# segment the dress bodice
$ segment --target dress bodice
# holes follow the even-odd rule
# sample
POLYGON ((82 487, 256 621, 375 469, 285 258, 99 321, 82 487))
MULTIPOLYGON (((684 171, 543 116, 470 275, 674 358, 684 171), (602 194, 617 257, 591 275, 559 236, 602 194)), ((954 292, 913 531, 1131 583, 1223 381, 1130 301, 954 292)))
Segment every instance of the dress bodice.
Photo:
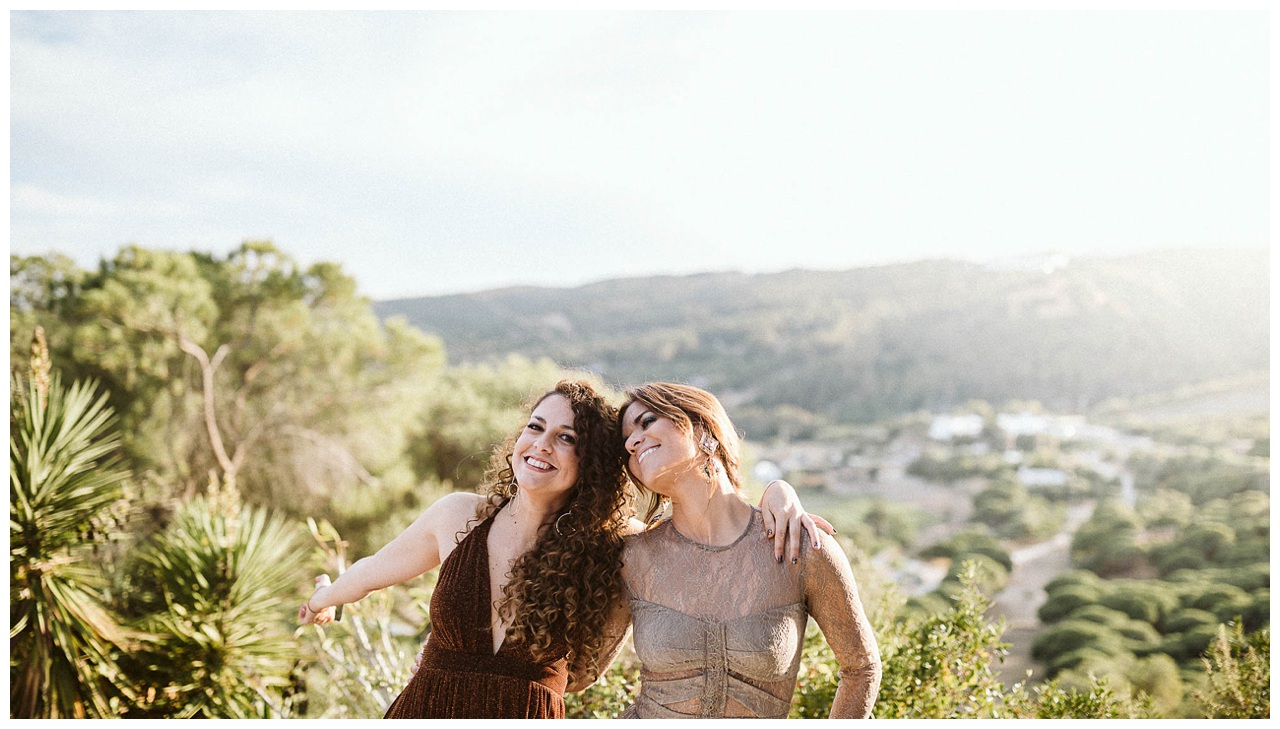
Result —
POLYGON ((829 637, 841 641, 842 671, 847 661, 851 669, 875 667, 878 682, 878 652, 856 594, 847 560, 836 543, 824 534, 824 551, 806 549, 799 564, 776 562, 772 542, 764 538, 762 515, 755 509, 739 538, 725 547, 704 545, 680 533, 670 521, 627 539, 624 572, 636 652, 642 663, 641 693, 627 715, 643 717, 786 717, 795 684, 808 616, 813 614, 829 637))

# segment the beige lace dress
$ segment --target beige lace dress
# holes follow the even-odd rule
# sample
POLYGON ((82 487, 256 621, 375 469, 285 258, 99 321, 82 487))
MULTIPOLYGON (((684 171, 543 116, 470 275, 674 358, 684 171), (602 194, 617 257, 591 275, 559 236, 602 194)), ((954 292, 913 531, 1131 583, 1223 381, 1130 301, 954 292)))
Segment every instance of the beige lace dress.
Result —
POLYGON ((642 663, 640 695, 620 718, 786 717, 796 682, 807 619, 814 616, 840 663, 839 684, 830 714, 832 718, 869 717, 880 685, 881 669, 877 644, 861 604, 848 560, 835 540, 822 532, 822 550, 813 550, 808 542, 797 565, 776 562, 771 540, 764 539, 762 516, 757 508, 739 539, 724 547, 701 545, 679 533, 671 521, 626 539, 624 574, 635 649, 642 663))

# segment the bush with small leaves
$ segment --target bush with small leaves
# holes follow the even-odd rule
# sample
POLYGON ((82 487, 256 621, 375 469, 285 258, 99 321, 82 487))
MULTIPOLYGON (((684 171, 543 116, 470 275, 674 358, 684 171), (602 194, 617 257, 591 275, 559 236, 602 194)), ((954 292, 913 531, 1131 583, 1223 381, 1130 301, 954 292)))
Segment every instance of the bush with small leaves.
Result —
POLYGON ((1194 698, 1205 716, 1211 718, 1270 718, 1270 690, 1269 629, 1256 632, 1246 637, 1241 626, 1235 624, 1230 631, 1223 625, 1215 637, 1211 653, 1203 659, 1207 677, 1207 689, 1195 693, 1194 698))
POLYGON ((1125 694, 1117 694, 1105 679, 1091 678, 1085 688, 1065 688, 1055 681, 1037 686, 1029 693, 1021 685, 1007 697, 1007 716, 1021 718, 1050 719, 1066 718, 1085 719, 1131 719, 1152 718, 1149 700, 1142 698, 1134 698, 1125 694))
POLYGON ((1007 645, 1001 642, 1003 624, 989 624, 984 616, 991 603, 977 587, 975 570, 971 569, 960 578, 965 588, 957 595, 951 611, 919 620, 912 619, 895 623, 878 636, 884 668, 881 690, 874 714, 880 718, 979 718, 996 716, 1003 696, 1003 688, 995 667, 1007 652, 1007 645))

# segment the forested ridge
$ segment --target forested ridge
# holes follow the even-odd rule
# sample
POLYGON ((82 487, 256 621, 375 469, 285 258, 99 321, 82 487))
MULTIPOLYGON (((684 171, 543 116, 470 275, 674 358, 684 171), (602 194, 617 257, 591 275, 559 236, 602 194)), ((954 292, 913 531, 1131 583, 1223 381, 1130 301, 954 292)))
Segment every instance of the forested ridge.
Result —
MULTIPOLYGON (((512 290, 430 300, 458 307, 440 327, 414 327, 367 299, 336 263, 301 264, 270 242, 247 242, 225 255, 129 247, 85 270, 63 255, 11 256, 10 301, 10 653, 11 717, 375 717, 404 685, 429 620, 430 576, 348 605, 343 623, 298 630, 295 615, 319 571, 332 575, 392 538, 441 495, 481 485, 490 448, 522 423, 522 404, 565 376, 590 378, 620 402, 620 385, 652 377, 695 380, 733 398, 735 425, 783 412, 855 420, 894 414, 867 427, 815 429, 840 434, 851 465, 898 442, 927 439, 928 414, 899 412, 960 397, 987 421, 981 436, 932 445, 909 465, 957 506, 973 497, 974 516, 963 532, 916 555, 948 562, 946 578, 929 594, 908 599, 873 561, 882 548, 905 549, 914 543, 912 505, 874 500, 841 505, 808 488, 804 498, 840 524, 839 541, 854 563, 885 662, 877 717, 1269 717, 1269 420, 1262 414, 1147 423, 1113 407, 1112 420, 1155 440, 1157 448, 1120 459, 1136 474, 1137 508, 1116 505, 1119 483, 1074 459, 1080 446, 1053 436, 1018 437, 1014 446, 1029 463, 1072 472, 1057 492, 1023 488, 979 383, 1000 384, 990 372, 1023 372, 1027 383, 1007 392, 1052 401, 1050 384, 1068 382, 1067 400, 1110 398, 1185 383, 1255 374, 1267 364, 1265 254, 1177 252, 1077 262, 1048 274, 935 262, 831 273, 729 274, 625 280, 565 290, 512 290), (1073 572, 1050 584, 1041 619, 1054 625, 1034 647, 1049 673, 1009 688, 1000 678, 1003 625, 989 614, 990 594, 1008 577, 1009 545, 1044 538, 1058 528, 1063 506, 1102 502, 1072 543, 1073 572), (1002 337, 1028 332, 1045 359, 1023 362, 1002 337), (875 385, 899 370, 913 374, 877 400, 875 385), (830 399, 786 400, 785 384, 830 399), (962 368, 940 386, 925 379, 949 367, 962 368), (1001 355, 963 370, 976 351, 1001 355)), ((835 688, 835 661, 820 632, 810 627, 792 716, 825 717, 835 688)), ((632 699, 639 668, 625 654, 595 686, 568 699, 571 717, 613 717, 632 699)))
POLYGON ((1042 268, 1036 262, 1004 267, 940 260, 832 271, 796 270, 770 274, 717 273, 620 279, 563 289, 519 287, 477 293, 376 302, 380 317, 402 316, 415 327, 440 337, 454 362, 490 362, 514 352, 592 369, 617 385, 656 379, 680 379, 706 386, 732 402, 768 409, 785 404, 845 422, 868 422, 915 408, 943 411, 974 398, 995 402, 1035 399, 1056 410, 1078 411, 1112 397, 1127 397, 1268 369, 1269 261, 1266 250, 1185 250, 1076 259, 1042 268))

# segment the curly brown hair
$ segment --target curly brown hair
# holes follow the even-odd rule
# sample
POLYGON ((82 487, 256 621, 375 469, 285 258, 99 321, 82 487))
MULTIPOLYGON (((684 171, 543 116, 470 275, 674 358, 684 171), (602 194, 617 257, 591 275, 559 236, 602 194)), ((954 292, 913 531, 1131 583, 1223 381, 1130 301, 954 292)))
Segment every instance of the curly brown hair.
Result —
MULTIPOLYGON (((622 592, 622 532, 630 513, 617 421, 617 412, 592 385, 584 381, 563 380, 532 403, 531 411, 550 395, 563 395, 571 406, 577 438, 575 451, 580 458, 578 478, 562 507, 543 530, 534 547, 513 564, 509 581, 503 589, 503 604, 515 611, 506 638, 525 643, 539 662, 557 660, 567 645, 571 665, 594 672, 609 608, 622 592)), ((491 455, 488 499, 480 517, 488 516, 509 501, 507 489, 514 479, 512 457, 518 433, 507 438, 491 455)))

